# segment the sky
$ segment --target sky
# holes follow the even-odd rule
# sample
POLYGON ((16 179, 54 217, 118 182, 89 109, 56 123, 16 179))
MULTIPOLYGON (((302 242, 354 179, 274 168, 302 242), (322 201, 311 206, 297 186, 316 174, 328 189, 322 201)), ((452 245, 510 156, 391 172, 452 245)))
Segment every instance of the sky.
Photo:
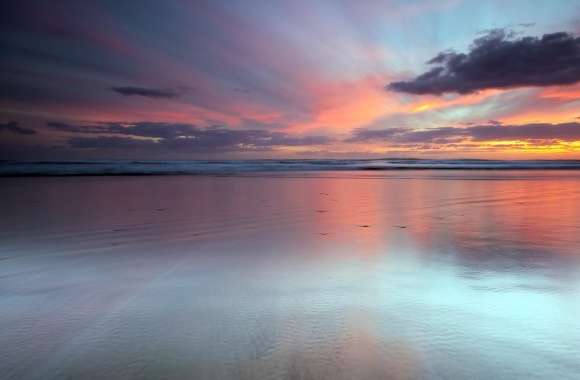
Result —
POLYGON ((165 1, 19 1, 4 1, 0 7, 0 159, 31 160, 110 159, 360 158, 373 157, 476 158, 520 159, 529 158, 580 158, 580 3, 576 0, 496 0, 480 1, 458 0, 373 0, 261 1, 257 0, 165 1))

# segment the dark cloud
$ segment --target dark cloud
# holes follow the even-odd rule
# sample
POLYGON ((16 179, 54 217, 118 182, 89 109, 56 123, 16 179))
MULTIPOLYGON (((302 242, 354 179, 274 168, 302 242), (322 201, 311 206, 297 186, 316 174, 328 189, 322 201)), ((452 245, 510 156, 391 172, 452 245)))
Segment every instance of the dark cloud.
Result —
POLYGON ((519 125, 504 125, 496 123, 492 123, 485 125, 479 125, 462 128, 458 127, 446 127, 423 130, 419 130, 399 128, 380 130, 357 129, 346 142, 383 142, 404 144, 413 143, 426 143, 445 144, 466 141, 504 141, 508 140, 531 141, 580 141, 580 123, 575 122, 556 124, 538 123, 519 125))
POLYGON ((189 124, 175 123, 161 123, 143 122, 131 124, 119 123, 103 123, 88 125, 75 125, 57 122, 50 122, 46 124, 53 129, 65 132, 74 133, 97 134, 114 134, 153 138, 171 138, 193 136, 199 128, 189 124))
POLYGON ((580 38, 565 32, 546 34, 540 38, 534 37, 513 38, 513 34, 504 30, 495 30, 482 37, 475 40, 467 54, 450 51, 440 53, 428 62, 433 68, 411 80, 390 83, 387 87, 389 90, 414 94, 439 94, 452 92, 466 94, 481 90, 493 88, 509 88, 527 86, 569 85, 580 81, 580 38))
POLYGON ((151 98, 167 98, 167 99, 179 97, 181 93, 173 89, 167 89, 151 88, 139 87, 128 86, 124 87, 113 87, 110 89, 124 96, 139 96, 151 98))
POLYGON ((54 122, 47 125, 51 128, 69 133, 86 135, 82 137, 73 137, 68 140, 70 146, 76 148, 111 149, 134 148, 138 149, 145 148, 192 151, 225 151, 266 150, 278 146, 308 146, 326 144, 331 140, 324 136, 313 136, 295 137, 283 132, 253 129, 231 129, 223 127, 216 127, 201 128, 191 124, 142 122, 133 124, 111 123, 106 123, 90 125, 74 125, 54 122), (97 137, 87 135, 98 135, 97 137))
POLYGON ((97 137, 92 137, 88 138, 84 137, 74 137, 68 140, 68 145, 73 148, 90 149, 131 149, 150 148, 159 144, 157 142, 150 140, 143 140, 125 137, 103 136, 99 136, 97 137))
POLYGON ((21 135, 32 135, 37 133, 34 129, 24 128, 26 127, 21 127, 18 122, 14 121, 9 121, 11 122, 4 123, 0 123, 0 132, 4 132, 5 131, 21 135))
POLYGON ((549 140, 572 141, 580 141, 580 123, 574 122, 570 123, 553 124, 545 123, 537 123, 521 125, 485 125, 469 127, 467 133, 473 140, 480 141, 507 140, 549 140))
POLYGON ((47 125, 49 128, 60 131, 74 133, 105 133, 108 127, 106 124, 100 125, 81 126, 73 125, 65 123, 57 122, 48 122, 47 125))
POLYGON ((461 128, 449 127, 424 130, 416 130, 408 128, 397 128, 381 130, 375 130, 361 129, 355 130, 351 137, 347 139, 347 142, 386 142, 407 144, 410 143, 416 143, 433 142, 438 140, 456 137, 459 131, 464 130, 461 128))
POLYGON ((377 129, 371 129, 361 128, 355 130, 352 135, 345 141, 350 142, 360 142, 383 141, 389 141, 393 140, 397 136, 408 132, 410 129, 402 128, 394 128, 375 130, 377 129))

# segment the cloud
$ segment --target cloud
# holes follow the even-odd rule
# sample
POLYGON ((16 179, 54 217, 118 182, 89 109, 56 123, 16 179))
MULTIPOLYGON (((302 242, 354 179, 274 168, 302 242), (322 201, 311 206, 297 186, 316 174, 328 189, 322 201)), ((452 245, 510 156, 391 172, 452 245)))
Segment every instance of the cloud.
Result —
POLYGON ((173 89, 165 89, 151 88, 128 86, 122 87, 113 87, 110 89, 124 96, 140 96, 150 98, 168 98, 166 99, 175 98, 181 96, 181 93, 173 89))
POLYGON ((53 129, 65 132, 74 133, 97 134, 116 134, 152 138, 165 138, 186 137, 194 134, 199 129, 191 124, 173 123, 161 123, 143 122, 131 124, 121 123, 101 123, 89 125, 78 125, 56 122, 50 122, 46 125, 53 129))
POLYGON ((469 94, 480 90, 534 86, 568 85, 580 82, 580 38, 565 32, 545 34, 540 38, 534 37, 524 37, 514 40, 514 33, 499 28, 474 41, 467 54, 450 51, 440 53, 429 61, 433 68, 411 80, 390 83, 386 88, 393 91, 421 95, 450 93, 469 94))
POLYGON ((521 125, 485 125, 469 127, 467 132, 472 139, 476 141, 516 140, 550 140, 573 141, 580 141, 580 123, 574 122, 569 123, 554 124, 544 123, 537 123, 521 125))
POLYGON ((190 124, 142 122, 130 124, 116 123, 104 123, 89 125, 75 125, 52 122, 47 125, 53 129, 69 133, 86 135, 82 137, 75 136, 67 140, 70 146, 76 148, 107 149, 138 148, 137 149, 145 148, 192 151, 224 151, 267 150, 274 147, 287 146, 303 146, 322 145, 330 142, 330 138, 323 136, 292 136, 283 132, 254 129, 243 129, 236 130, 218 126, 202 128, 190 124), (97 137, 87 135, 98 135, 97 137))
POLYGON ((347 139, 346 142, 360 142, 383 141, 389 141, 393 139, 397 136, 408 132, 411 129, 403 128, 375 129, 360 128, 355 130, 352 134, 352 136, 347 139))
POLYGON ((0 123, 0 132, 4 132, 5 131, 21 135, 31 135, 36 134, 36 131, 33 129, 26 128, 19 126, 19 123, 15 121, 9 121, 11 122, 4 123, 0 123))
POLYGON ((536 142, 541 141, 580 141, 580 123, 575 122, 557 124, 539 123, 516 125, 504 125, 496 123, 492 123, 485 125, 479 125, 462 128, 458 127, 446 127, 423 130, 417 130, 409 128, 399 128, 379 130, 359 129, 354 131, 346 141, 355 143, 374 142, 400 143, 404 144, 413 143, 426 143, 445 144, 466 141, 478 142, 489 141, 508 141, 512 140, 536 142))

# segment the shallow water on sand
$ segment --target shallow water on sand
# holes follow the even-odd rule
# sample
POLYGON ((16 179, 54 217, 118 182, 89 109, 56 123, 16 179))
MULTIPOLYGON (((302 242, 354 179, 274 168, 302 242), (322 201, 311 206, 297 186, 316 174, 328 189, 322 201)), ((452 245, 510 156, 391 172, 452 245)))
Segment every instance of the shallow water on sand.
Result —
POLYGON ((395 173, 303 173, 237 176, 91 177, 57 178, 0 178, 0 379, 9 379, 401 379, 580 379, 580 172, 432 172, 395 173))

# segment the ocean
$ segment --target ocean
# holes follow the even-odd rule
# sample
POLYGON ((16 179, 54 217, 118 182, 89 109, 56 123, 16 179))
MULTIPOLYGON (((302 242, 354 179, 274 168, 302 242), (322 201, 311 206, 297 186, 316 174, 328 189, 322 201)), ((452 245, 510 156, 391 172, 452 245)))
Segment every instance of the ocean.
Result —
POLYGON ((120 160, 66 161, 45 161, 27 162, 5 161, 0 162, 0 176, 55 175, 157 175, 198 174, 225 174, 271 172, 294 172, 341 171, 381 171, 419 169, 437 170, 441 169, 448 170, 544 170, 548 169, 573 170, 580 170, 580 160, 488 160, 466 159, 444 160, 422 159, 324 159, 314 160, 289 159, 287 160, 198 160, 142 161, 120 160))

